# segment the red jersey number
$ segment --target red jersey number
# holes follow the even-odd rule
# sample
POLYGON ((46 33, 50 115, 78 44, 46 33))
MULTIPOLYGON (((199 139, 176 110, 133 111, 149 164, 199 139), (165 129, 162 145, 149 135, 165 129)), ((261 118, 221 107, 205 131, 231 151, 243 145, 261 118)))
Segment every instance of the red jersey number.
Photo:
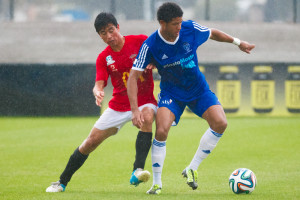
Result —
MULTIPOLYGON (((127 88, 127 81, 129 77, 129 72, 123 72, 123 74, 122 79, 126 88, 127 88)), ((142 74, 139 78, 140 81, 143 82, 145 80, 142 74)))

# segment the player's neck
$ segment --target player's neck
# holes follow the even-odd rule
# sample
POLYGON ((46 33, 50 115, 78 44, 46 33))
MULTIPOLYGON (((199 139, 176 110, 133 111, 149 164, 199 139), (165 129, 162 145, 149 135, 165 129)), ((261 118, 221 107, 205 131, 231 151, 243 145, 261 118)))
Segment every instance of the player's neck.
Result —
POLYGON ((125 37, 121 36, 120 41, 115 45, 114 46, 110 46, 113 51, 116 52, 120 52, 122 49, 125 43, 125 37))
POLYGON ((166 41, 170 42, 174 42, 177 38, 178 37, 174 37, 169 34, 167 33, 169 32, 163 31, 161 30, 163 29, 159 29, 159 32, 162 38, 163 37, 166 41))

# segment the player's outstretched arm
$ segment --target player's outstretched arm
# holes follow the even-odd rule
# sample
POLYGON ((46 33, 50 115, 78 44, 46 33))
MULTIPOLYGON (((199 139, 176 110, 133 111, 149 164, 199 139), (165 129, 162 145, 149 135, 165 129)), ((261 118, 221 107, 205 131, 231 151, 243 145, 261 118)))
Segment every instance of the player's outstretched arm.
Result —
POLYGON ((215 40, 221 42, 222 42, 232 43, 238 46, 240 50, 249 54, 250 54, 251 50, 256 47, 255 46, 254 44, 251 44, 246 41, 241 41, 240 39, 232 37, 233 36, 228 35, 228 34, 216 29, 211 29, 211 34, 210 39, 215 40))
POLYGON ((127 90, 128 96, 130 103, 132 114, 132 122, 137 128, 141 128, 143 124, 144 120, 142 113, 139 109, 138 106, 137 94, 138 92, 137 82, 140 76, 142 75, 143 71, 133 70, 131 70, 130 73, 127 83, 127 90))
POLYGON ((95 98, 95 102, 97 106, 101 107, 101 102, 103 101, 105 93, 104 95, 104 81, 98 81, 94 83, 96 84, 95 85, 93 89, 93 93, 95 98))

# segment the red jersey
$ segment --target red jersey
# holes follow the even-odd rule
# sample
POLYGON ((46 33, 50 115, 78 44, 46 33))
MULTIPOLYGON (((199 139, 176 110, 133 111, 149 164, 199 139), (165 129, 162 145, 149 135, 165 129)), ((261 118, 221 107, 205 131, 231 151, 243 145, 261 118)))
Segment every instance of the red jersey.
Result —
MULTIPOLYGON (((111 109, 122 112, 131 110, 129 100, 127 94, 127 82, 131 68, 136 57, 143 42, 147 39, 147 35, 130 35, 125 37, 125 42, 123 47, 120 52, 114 52, 109 45, 99 55, 96 62, 96 82, 101 80, 105 81, 105 86, 107 85, 107 81, 109 76, 111 77, 111 81, 113 86, 113 98, 110 100, 108 105, 111 109)), ((138 106, 141 106, 147 103, 151 103, 157 105, 157 103, 154 97, 153 92, 154 86, 152 74, 152 70, 145 70, 141 76, 138 81, 138 106)))

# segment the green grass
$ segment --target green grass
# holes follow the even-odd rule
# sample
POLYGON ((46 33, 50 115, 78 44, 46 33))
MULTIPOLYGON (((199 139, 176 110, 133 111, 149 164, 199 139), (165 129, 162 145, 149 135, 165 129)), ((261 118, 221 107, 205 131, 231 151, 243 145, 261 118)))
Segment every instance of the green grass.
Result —
MULTIPOLYGON (((137 187, 129 186, 129 180, 135 153, 134 147, 137 129, 129 123, 123 127, 119 133, 106 141, 94 152, 90 156, 84 165, 73 177, 65 193, 49 194, 44 191, 51 182, 57 181, 70 156, 75 149, 87 136, 97 118, 91 117, 86 118, 0 118, 0 199, 73 199, 126 199, 130 200, 137 199, 262 199, 300 199, 300 154, 300 119, 296 117, 284 118, 275 117, 269 118, 260 117, 238 118, 230 117, 228 120, 229 126, 218 145, 212 153, 200 166, 198 170, 199 189, 193 191, 186 185, 185 180, 181 176, 181 172, 190 162, 197 148, 201 136, 208 127, 204 120, 196 119, 182 119, 177 127, 172 126, 167 143, 167 154, 163 171, 163 188, 161 196, 149 196, 144 193, 152 186, 152 179, 148 182, 137 187), (241 167, 250 168, 257 176, 258 184, 254 192, 249 195, 236 195, 229 190, 228 179, 233 170, 241 167)), ((151 173, 151 157, 149 153, 146 166, 151 173)))

